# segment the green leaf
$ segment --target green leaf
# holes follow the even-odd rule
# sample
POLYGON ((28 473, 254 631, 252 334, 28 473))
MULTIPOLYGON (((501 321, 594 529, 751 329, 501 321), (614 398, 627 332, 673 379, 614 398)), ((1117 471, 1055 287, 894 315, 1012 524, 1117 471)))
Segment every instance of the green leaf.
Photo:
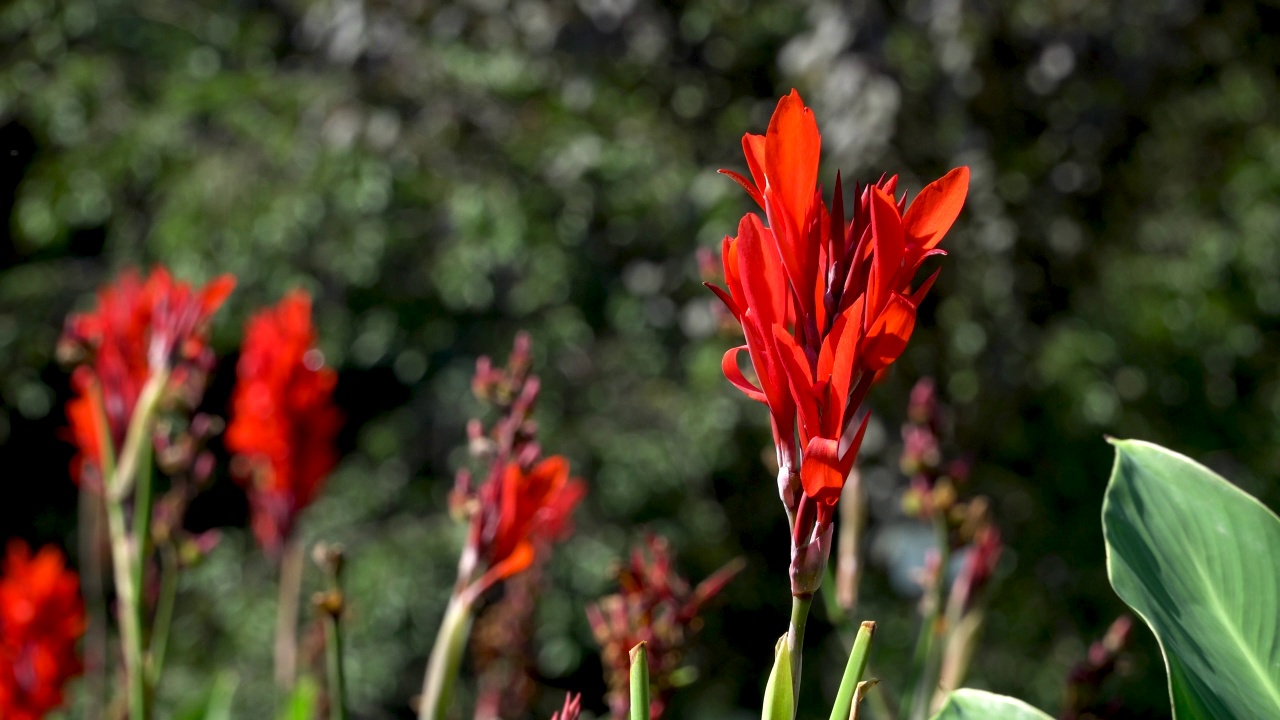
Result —
POLYGON ((175 715, 175 720, 230 720, 232 711, 233 700, 239 684, 239 676, 234 672, 227 669, 218 674, 208 692, 198 703, 186 707, 175 715))
POLYGON ((856 699, 869 658, 870 645, 876 626, 873 621, 865 621, 861 623, 847 662, 829 720, 848 720, 856 706, 856 699))
POLYGON ((960 689, 951 693, 946 702, 932 720, 1051 720, 1050 716, 1019 700, 1009 697, 973 689, 960 689))
POLYGON ((1159 446, 1139 441, 1113 441, 1118 454, 1103 506, 1103 530, 1106 538, 1108 573, 1116 593, 1146 621, 1156 635, 1166 660, 1174 718, 1248 719, 1280 716, 1280 520, 1254 498, 1196 462, 1159 446))
POLYGON ((317 682, 311 676, 302 676, 298 680, 287 701, 279 720, 313 720, 316 712, 316 707, 319 691, 317 682))
POLYGON ((784 634, 778 641, 775 647, 775 661, 766 685, 762 716, 762 720, 794 720, 794 703, 791 667, 791 658, 788 646, 788 635, 784 634))

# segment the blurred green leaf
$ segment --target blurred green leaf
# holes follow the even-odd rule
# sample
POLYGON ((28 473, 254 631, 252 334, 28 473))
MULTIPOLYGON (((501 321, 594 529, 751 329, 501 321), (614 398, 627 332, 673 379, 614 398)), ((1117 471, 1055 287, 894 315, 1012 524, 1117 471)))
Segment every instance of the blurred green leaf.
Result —
POLYGON ((1107 543, 1109 576, 1116 591, 1152 628, 1165 654, 1174 718, 1247 718, 1280 717, 1280 570, 1280 519, 1257 500, 1198 463, 1157 445, 1138 441, 1113 441, 1118 454, 1103 508, 1103 525, 1107 543))
POLYGON ((1050 720, 1051 717, 1020 700, 984 691, 971 689, 961 689, 953 692, 938 713, 934 715, 932 720, 1050 720))
POLYGON ((218 674, 207 694, 200 702, 178 713, 174 720, 232 720, 232 705, 239 683, 239 676, 234 672, 227 669, 218 674))
POLYGON ((311 676, 303 676, 297 682, 286 703, 284 710, 280 716, 280 720, 311 720, 315 717, 318 694, 318 684, 311 676))

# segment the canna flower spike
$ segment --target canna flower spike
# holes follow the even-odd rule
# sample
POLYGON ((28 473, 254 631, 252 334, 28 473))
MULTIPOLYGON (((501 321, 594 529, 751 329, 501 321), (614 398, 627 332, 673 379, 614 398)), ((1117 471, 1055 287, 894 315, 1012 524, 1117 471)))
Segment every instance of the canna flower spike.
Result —
POLYGON ((77 364, 71 383, 76 396, 68 403, 66 411, 70 427, 70 438, 79 450, 72 467, 72 477, 96 488, 101 486, 104 461, 111 462, 120 451, 144 387, 152 377, 167 375, 164 391, 189 409, 199 403, 205 378, 215 359, 206 341, 206 326, 236 284, 230 275, 221 276, 198 290, 173 278, 163 267, 156 267, 143 282, 133 270, 127 270, 113 283, 98 292, 98 305, 93 311, 69 316, 57 350, 61 360, 77 364))
POLYGON ((25 543, 16 540, 9 543, 0 578, 0 717, 10 720, 39 720, 63 704, 63 688, 70 679, 81 672, 81 662, 76 653, 76 643, 85 630, 85 617, 77 574, 66 568, 62 554, 52 546, 43 548, 33 556, 25 543))
POLYGON ((860 406, 874 381, 902 354, 913 331, 917 309, 938 273, 915 285, 915 277, 926 258, 944 253, 938 246, 960 212, 968 187, 968 168, 958 168, 923 189, 912 203, 897 197, 896 175, 859 189, 847 220, 841 181, 837 174, 833 202, 829 209, 817 184, 821 140, 813 114, 795 90, 780 100, 765 135, 744 135, 743 146, 750 177, 724 169, 765 212, 743 216, 736 235, 722 242, 722 260, 727 289, 710 286, 741 325, 747 343, 727 351, 721 364, 727 379, 747 395, 769 407, 779 466, 779 493, 793 525, 793 595, 809 595, 817 588, 830 550, 830 528, 836 502, 851 471, 866 428, 867 417, 857 419, 860 406), (738 361, 743 350, 749 355, 759 385, 748 380, 738 361))
POLYGON ((311 299, 304 291, 293 291, 277 305, 259 312, 249 321, 237 367, 237 383, 231 402, 231 418, 226 437, 227 448, 237 456, 233 466, 237 478, 248 490, 254 535, 268 552, 276 556, 292 534, 298 515, 314 500, 338 458, 334 442, 343 420, 332 399, 338 373, 325 366, 312 322, 311 299))
POLYGON ((496 368, 488 357, 480 357, 471 387, 477 398, 495 405, 501 415, 488 432, 477 419, 467 425, 471 454, 488 465, 484 482, 476 489, 469 471, 460 471, 449 503, 456 513, 469 517, 470 528, 459 569, 459 587, 475 598, 500 581, 527 569, 547 546, 567 535, 571 513, 586 492, 581 480, 571 479, 568 460, 561 456, 540 457, 541 449, 536 440, 537 426, 531 418, 541 381, 530 373, 532 341, 523 332, 516 337, 512 353, 505 368, 496 368))
POLYGON ((459 471, 449 501, 451 513, 469 523, 468 535, 459 560, 457 579, 428 663, 418 704, 420 720, 443 720, 449 708, 452 691, 478 599, 501 582, 529 569, 538 559, 547 557, 552 544, 569 534, 571 514, 586 492, 583 482, 570 476, 569 462, 562 456, 541 457, 536 424, 531 417, 539 390, 539 379, 531 373, 531 341, 523 332, 517 336, 506 368, 496 368, 488 357, 479 358, 472 384, 473 393, 481 400, 495 406, 500 416, 488 431, 478 419, 468 423, 468 448, 484 468, 484 477, 477 488, 470 470, 459 471))

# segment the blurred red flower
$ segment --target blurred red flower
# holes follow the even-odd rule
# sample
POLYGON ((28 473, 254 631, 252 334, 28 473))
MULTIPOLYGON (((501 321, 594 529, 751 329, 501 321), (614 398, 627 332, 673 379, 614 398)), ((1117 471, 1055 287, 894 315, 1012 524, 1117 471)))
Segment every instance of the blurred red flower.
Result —
MULTIPOLYGON (((901 355, 914 328, 916 308, 930 288, 937 273, 913 289, 914 278, 925 258, 944 253, 937 246, 961 210, 968 186, 968 168, 960 167, 923 189, 909 208, 905 196, 895 200, 896 175, 861 189, 847 225, 841 182, 838 174, 830 210, 817 183, 821 140, 813 114, 795 90, 780 100, 765 135, 744 135, 743 146, 751 178, 725 170, 765 212, 765 221, 753 212, 741 218, 737 237, 725 237, 721 248, 727 290, 711 287, 741 324, 747 344, 727 351, 721 364, 727 378, 748 396, 769 406, 778 455, 780 495, 794 521, 794 548, 799 551, 822 540, 861 443, 867 419, 855 423, 857 412, 872 383, 901 355), (737 360, 746 349, 759 381, 759 388, 746 378, 737 360)), ((811 562, 807 586, 819 583, 811 562)))
POLYGON ((236 455, 235 476, 248 490, 254 534, 268 552, 277 553, 292 532, 298 514, 314 500, 324 480, 338 460, 334 442, 343 418, 331 399, 338 375, 323 363, 311 317, 311 300, 304 291, 293 291, 275 306, 261 311, 249 321, 237 368, 237 384, 231 400, 231 417, 226 436, 226 447, 236 455))
POLYGON ((0 718, 7 720, 38 720, 63 704, 63 688, 67 681, 81 672, 82 667, 76 652, 76 644, 85 629, 85 618, 77 574, 66 568, 61 552, 51 546, 42 549, 33 557, 26 543, 15 540, 9 543, 0 580, 0 718))
POLYGON ((235 285, 234 277, 223 275, 198 290, 186 283, 173 280, 167 270, 157 266, 143 282, 134 270, 125 270, 115 281, 99 290, 97 307, 93 311, 69 315, 59 346, 59 357, 77 364, 71 380, 75 395, 66 408, 71 438, 79 450, 72 464, 72 478, 99 485, 104 450, 102 440, 110 441, 113 456, 123 443, 136 403, 148 379, 157 372, 169 372, 166 392, 176 392, 188 407, 195 405, 203 391, 203 380, 215 359, 204 334, 210 317, 220 307, 235 285))
POLYGON ((482 592, 495 583, 522 571, 531 566, 540 545, 565 537, 572 512, 585 493, 585 487, 578 479, 570 479, 569 461, 561 456, 552 456, 542 460, 527 470, 513 462, 507 463, 495 482, 487 482, 478 491, 479 508, 472 519, 471 535, 479 557, 488 568, 478 584, 478 591, 482 592))

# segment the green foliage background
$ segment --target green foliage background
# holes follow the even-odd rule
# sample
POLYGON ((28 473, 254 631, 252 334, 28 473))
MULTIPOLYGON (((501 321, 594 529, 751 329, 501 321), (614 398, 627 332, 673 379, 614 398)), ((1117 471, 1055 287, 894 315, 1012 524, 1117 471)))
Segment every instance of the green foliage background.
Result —
MULTIPOLYGON (((1122 607, 1105 582, 1099 509, 1111 454, 1102 434, 1147 438, 1197 456, 1273 506, 1280 500, 1280 375, 1274 362, 1280 340, 1280 133, 1275 74, 1280 47, 1259 29, 1280 20, 1276 7, 1188 0, 846 3, 727 0, 472 0, 458 4, 340 0, 14 0, 0 9, 0 200, 10 204, 0 240, 0 477, 7 497, 0 532, 75 547, 68 447, 57 439, 67 379, 51 358, 63 317, 123 266, 164 263, 185 279, 235 272, 240 285, 215 327, 215 345, 230 358, 246 315, 298 284, 313 291, 327 360, 342 370, 346 459, 304 524, 305 537, 344 541, 352 552, 351 694, 358 718, 405 717, 448 591, 461 535, 442 512, 454 469, 463 463, 464 422, 478 411, 467 386, 476 355, 504 356, 517 328, 532 332, 544 388, 539 414, 545 448, 568 455, 592 488, 573 539, 555 556, 538 621, 536 667, 549 686, 603 689, 581 605, 611 589, 610 566, 646 526, 671 536, 688 575, 699 578, 740 552, 750 565, 709 619, 693 659, 704 677, 677 697, 673 717, 746 717, 762 690, 774 640, 785 628, 786 525, 762 457, 769 445, 765 414, 722 380, 718 359, 735 338, 718 330, 694 255, 732 231, 750 201, 715 169, 742 166, 739 135, 763 130, 777 97, 794 85, 816 111, 825 140, 825 182, 899 172, 911 192, 959 163, 973 168, 972 192, 911 348, 870 401, 875 413, 864 469, 873 495, 873 532, 896 528, 897 431, 911 382, 934 374, 955 408, 956 448, 976 460, 972 491, 991 495, 1010 550, 971 682, 1056 709, 1066 672, 1122 607)), ((237 718, 270 706, 271 569, 234 526, 207 562, 184 580, 172 663, 160 701, 170 709, 204 691, 223 667, 238 672, 237 718)), ((877 571, 868 578, 859 614, 882 621, 873 664, 890 688, 915 637, 910 604, 877 571)), ((1142 634, 1120 686, 1132 717, 1167 713, 1156 645, 1142 634)), ((819 619, 811 626, 804 705, 834 695, 844 652, 819 619)), ((243 524, 233 484, 221 478, 207 517, 243 524)), ((209 391, 214 410, 232 381, 228 359, 209 391)), ((546 716, 561 695, 549 690, 540 700, 546 716)))

